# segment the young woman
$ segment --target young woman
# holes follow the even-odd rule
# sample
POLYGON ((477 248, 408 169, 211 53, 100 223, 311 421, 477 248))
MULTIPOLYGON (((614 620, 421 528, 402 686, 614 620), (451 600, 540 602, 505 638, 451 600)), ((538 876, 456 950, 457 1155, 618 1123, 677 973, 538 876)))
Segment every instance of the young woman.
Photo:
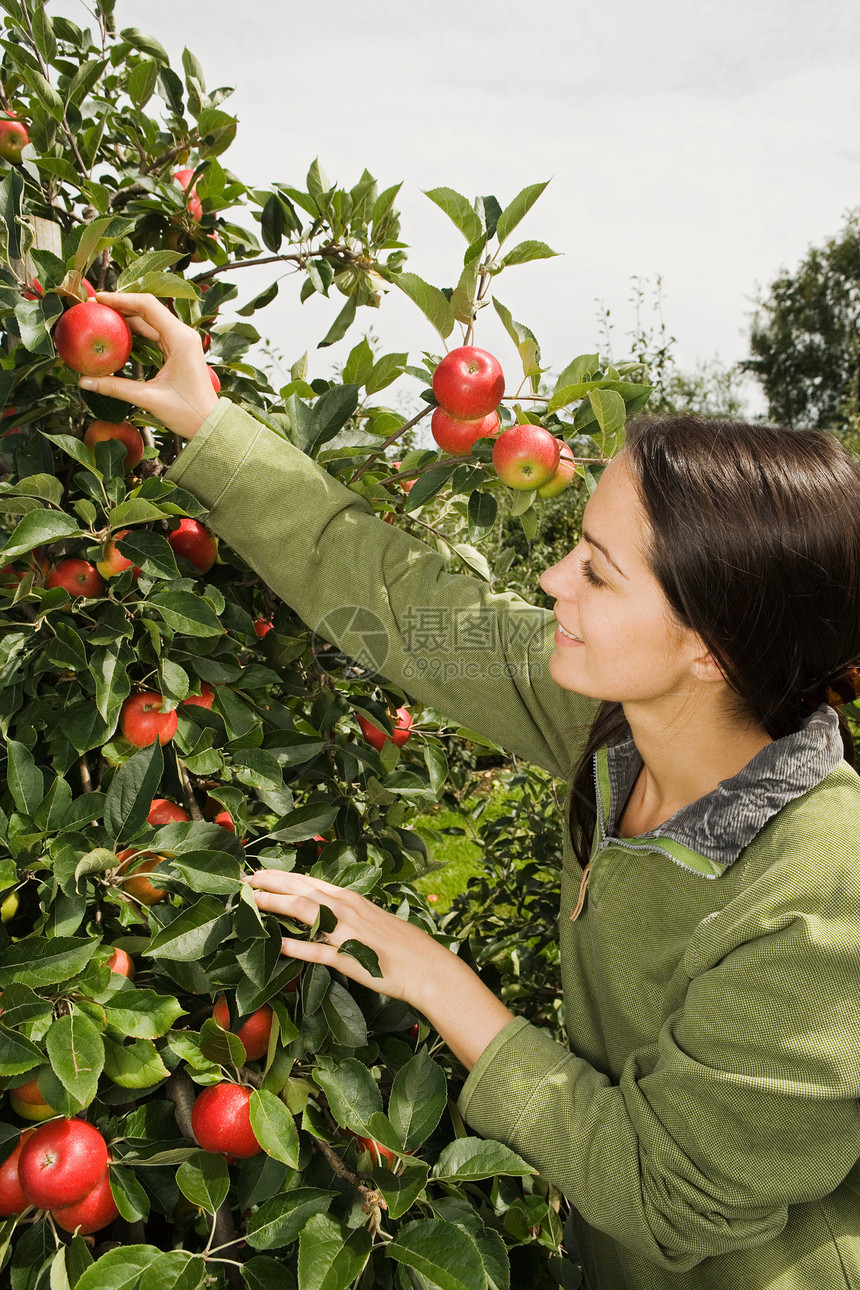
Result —
MULTIPOLYGON (((575 1237, 591 1290, 859 1290, 860 1278, 860 780, 846 760, 839 719, 825 698, 839 670, 860 656, 860 469, 829 435, 681 419, 632 425, 626 449, 608 466, 587 506, 581 543, 540 579, 556 611, 535 610, 513 595, 492 595, 480 580, 448 574, 439 555, 408 535, 378 521, 366 503, 249 414, 213 396, 197 336, 148 296, 105 295, 138 332, 160 343, 167 361, 147 385, 114 378, 80 383, 144 407, 190 442, 169 474, 209 507, 209 522, 310 625, 330 631, 349 605, 375 616, 379 671, 415 696, 570 782, 559 934, 569 1051, 510 1012, 461 961, 417 929, 355 894, 302 875, 263 870, 250 879, 260 907, 310 925, 324 902, 339 919, 325 943, 286 938, 283 953, 329 966, 422 1012, 470 1072, 459 1104, 466 1120, 478 1133, 507 1142, 563 1190, 573 1205, 575 1237), (418 668, 408 626, 423 607, 448 624, 418 668), (353 937, 376 949, 384 975, 376 981, 336 948, 353 937), (454 624, 479 616, 485 632, 477 643, 458 644, 454 624)), ((358 644, 345 627, 336 643, 349 654, 358 644)))

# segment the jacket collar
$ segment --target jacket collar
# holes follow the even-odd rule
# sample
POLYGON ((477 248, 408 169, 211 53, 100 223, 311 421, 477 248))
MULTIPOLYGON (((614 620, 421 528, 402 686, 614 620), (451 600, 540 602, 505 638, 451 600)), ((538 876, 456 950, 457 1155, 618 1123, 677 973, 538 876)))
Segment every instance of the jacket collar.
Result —
MULTIPOLYGON (((619 840, 626 849, 661 850, 688 869, 709 878, 717 877, 730 866, 770 819, 788 803, 815 787, 838 766, 844 755, 836 710, 824 703, 793 733, 775 741, 757 753, 737 775, 721 782, 709 793, 683 808, 657 828, 638 837, 619 840)), ((596 842, 599 847, 616 839, 617 820, 643 762, 631 736, 601 750, 595 755, 595 779, 597 810, 596 842)))

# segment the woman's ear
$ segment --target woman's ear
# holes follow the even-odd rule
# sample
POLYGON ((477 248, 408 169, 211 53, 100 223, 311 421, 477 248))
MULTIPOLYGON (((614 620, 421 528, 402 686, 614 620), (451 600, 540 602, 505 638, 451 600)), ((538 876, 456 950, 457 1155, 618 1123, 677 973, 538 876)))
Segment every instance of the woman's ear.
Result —
POLYGON ((700 652, 696 653, 692 661, 691 670, 696 679, 706 684, 726 681, 725 673, 716 659, 703 642, 699 640, 700 652))

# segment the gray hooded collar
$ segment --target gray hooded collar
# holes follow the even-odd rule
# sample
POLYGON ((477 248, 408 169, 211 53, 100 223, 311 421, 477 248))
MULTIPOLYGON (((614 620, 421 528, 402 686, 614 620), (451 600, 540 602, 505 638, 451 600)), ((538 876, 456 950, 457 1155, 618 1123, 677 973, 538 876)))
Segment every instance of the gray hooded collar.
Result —
MULTIPOLYGON (((734 777, 720 782, 713 791, 683 808, 657 828, 636 837, 640 844, 649 839, 669 839, 722 867, 730 866, 769 820, 789 802, 811 790, 838 766, 844 755, 837 712, 825 702, 803 724, 801 729, 766 746, 734 777)), ((619 812, 623 809, 643 761, 631 736, 606 749, 610 789, 605 834, 614 838, 619 812)))

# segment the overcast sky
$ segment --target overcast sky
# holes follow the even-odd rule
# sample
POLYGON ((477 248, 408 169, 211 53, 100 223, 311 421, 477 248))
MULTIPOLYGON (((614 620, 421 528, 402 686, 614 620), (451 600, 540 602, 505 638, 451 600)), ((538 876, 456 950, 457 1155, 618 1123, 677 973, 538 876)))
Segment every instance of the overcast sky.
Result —
MULTIPOLYGON (((408 268, 440 286, 456 281, 464 243, 421 190, 447 184, 468 195, 494 192, 504 204, 524 185, 551 177, 547 191, 518 231, 564 252, 564 259, 512 268, 498 283, 498 296, 539 337, 545 361, 558 371, 575 354, 598 347, 597 299, 612 310, 614 359, 624 358, 632 325, 631 278, 662 279, 665 319, 682 366, 717 357, 725 364, 746 357, 752 299, 784 267, 794 267, 809 246, 839 231, 845 212, 860 201, 860 6, 853 0, 616 0, 586 5, 575 0, 436 0, 432 6, 395 0, 339 0, 302 6, 286 0, 208 0, 205 5, 163 0, 117 0, 117 24, 144 28, 178 57, 186 43, 203 63, 208 84, 237 87, 227 105, 241 120, 237 140, 223 161, 249 184, 300 184, 316 155, 332 179, 351 186, 366 165, 384 187, 401 180, 404 239, 413 247, 408 268)), ((343 301, 315 298, 302 307, 287 283, 284 301, 258 318, 289 361, 316 344, 343 301)), ((437 335, 398 293, 377 313, 363 312, 388 349, 439 349, 437 335)), ((513 369, 517 358, 495 319, 486 318, 475 337, 513 369)), ((312 359, 315 374, 326 374, 333 351, 320 351, 312 359)), ((239 283, 243 298, 260 288, 248 276, 239 283)), ((60 0, 56 7, 71 16, 75 0, 60 0)))

